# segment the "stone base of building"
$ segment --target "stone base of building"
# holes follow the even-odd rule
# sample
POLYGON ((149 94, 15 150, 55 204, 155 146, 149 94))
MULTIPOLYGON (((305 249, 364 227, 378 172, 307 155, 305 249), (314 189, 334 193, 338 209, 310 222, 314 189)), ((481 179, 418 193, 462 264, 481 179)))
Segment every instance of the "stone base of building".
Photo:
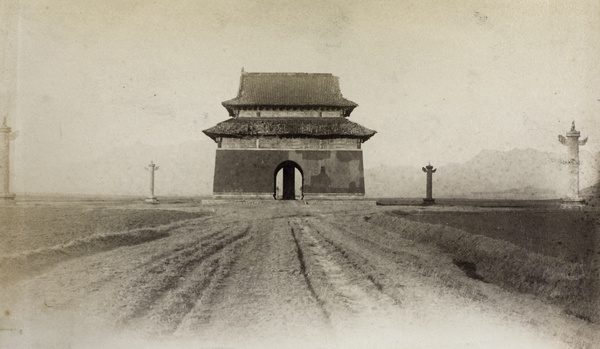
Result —
POLYGON ((243 193, 245 194, 237 193, 213 193, 213 198, 220 200, 244 200, 248 199, 257 200, 274 200, 272 193, 243 193))
POLYGON ((561 209, 578 209, 583 208, 587 205, 586 204, 585 200, 581 198, 564 198, 560 206, 561 209))
POLYGON ((434 205, 435 203, 435 199, 431 198, 424 198, 423 201, 423 205, 434 205))
POLYGON ((146 198, 145 201, 146 203, 157 204, 159 203, 158 199, 155 197, 148 197, 150 198, 146 198))
POLYGON ((371 199, 367 199, 361 194, 356 194, 352 195, 339 193, 337 194, 325 194, 317 193, 307 194, 305 193, 303 198, 298 197, 296 200, 290 200, 274 199, 273 194, 259 193, 247 193, 243 194, 223 193, 214 193, 212 199, 206 199, 202 200, 202 205, 211 205, 229 203, 264 203, 269 202, 281 204, 299 204, 330 203, 340 204, 347 203, 353 203, 360 202, 375 205, 376 201, 371 199))
POLYGON ((361 193, 354 194, 342 193, 319 193, 313 194, 309 193, 305 193, 303 200, 306 201, 310 200, 329 201, 357 200, 361 200, 364 199, 364 195, 361 193))
POLYGON ((305 193, 303 197, 298 194, 295 200, 289 200, 275 199, 271 193, 246 193, 242 194, 236 193, 214 193, 212 198, 219 200, 259 200, 282 201, 296 201, 319 200, 325 201, 330 200, 340 201, 341 200, 364 200, 364 194, 333 193, 305 193))
POLYGON ((16 194, 12 193, 0 193, 0 200, 11 200, 15 199, 16 194))
POLYGON ((240 204, 276 205, 353 205, 359 205, 376 206, 376 200, 364 198, 340 198, 314 199, 308 200, 304 199, 290 200, 274 200, 272 197, 269 199, 257 197, 254 198, 238 196, 240 197, 228 197, 226 198, 222 197, 202 200, 202 205, 210 206, 215 205, 240 204))
POLYGON ((376 206, 376 200, 363 198, 359 199, 355 198, 356 199, 337 199, 334 198, 330 199, 322 200, 318 200, 302 201, 305 205, 328 206, 333 206, 348 205, 352 207, 357 206, 355 205, 362 206, 376 206))

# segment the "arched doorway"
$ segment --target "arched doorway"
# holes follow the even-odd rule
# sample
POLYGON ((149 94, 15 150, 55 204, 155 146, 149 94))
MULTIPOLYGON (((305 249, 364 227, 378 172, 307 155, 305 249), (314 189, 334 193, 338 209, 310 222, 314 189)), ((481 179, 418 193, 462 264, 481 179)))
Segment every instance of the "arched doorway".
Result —
POLYGON ((283 162, 277 166, 274 172, 274 198, 278 200, 290 200, 303 199, 303 190, 304 176, 301 167, 295 162, 289 160, 283 162))

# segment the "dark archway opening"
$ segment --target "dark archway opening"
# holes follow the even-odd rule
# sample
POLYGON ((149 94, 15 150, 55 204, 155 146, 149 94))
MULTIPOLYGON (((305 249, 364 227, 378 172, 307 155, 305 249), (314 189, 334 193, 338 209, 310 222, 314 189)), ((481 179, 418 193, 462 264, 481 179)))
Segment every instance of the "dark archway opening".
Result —
POLYGON ((283 162, 277 166, 274 172, 274 192, 273 197, 278 200, 290 200, 303 199, 303 193, 304 175, 301 167, 295 162, 289 160, 283 162))

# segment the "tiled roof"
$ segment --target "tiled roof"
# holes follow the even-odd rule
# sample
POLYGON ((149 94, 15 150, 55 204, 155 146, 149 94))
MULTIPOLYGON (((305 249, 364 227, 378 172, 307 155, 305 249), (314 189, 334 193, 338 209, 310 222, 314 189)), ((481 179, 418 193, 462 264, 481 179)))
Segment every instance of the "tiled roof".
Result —
POLYGON ((222 103, 228 110, 230 115, 234 115, 233 110, 240 107, 255 107, 259 106, 270 107, 339 107, 345 110, 345 115, 349 115, 352 110, 357 104, 344 98, 341 93, 339 85, 339 78, 330 74, 298 73, 247 73, 242 71, 238 96, 222 103))
POLYGON ((203 131, 208 136, 214 140, 218 137, 270 136, 285 136, 328 138, 338 137, 349 138, 357 138, 366 141, 377 132, 341 117, 307 117, 303 118, 299 117, 281 118, 257 118, 237 117, 220 123, 213 127, 203 131))

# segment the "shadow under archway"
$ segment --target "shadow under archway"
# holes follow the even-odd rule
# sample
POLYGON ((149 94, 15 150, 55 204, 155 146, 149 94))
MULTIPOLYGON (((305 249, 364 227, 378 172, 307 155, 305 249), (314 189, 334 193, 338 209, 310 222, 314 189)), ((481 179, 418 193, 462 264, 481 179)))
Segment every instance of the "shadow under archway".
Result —
POLYGON ((287 160, 278 165, 275 170, 273 176, 273 195, 274 199, 289 200, 296 200, 297 193, 301 200, 304 196, 303 190, 304 186, 304 174, 302 169, 295 161, 287 160), (300 174, 300 181, 297 181, 296 176, 296 171, 300 174), (278 181, 278 175, 281 171, 282 175, 278 181))

